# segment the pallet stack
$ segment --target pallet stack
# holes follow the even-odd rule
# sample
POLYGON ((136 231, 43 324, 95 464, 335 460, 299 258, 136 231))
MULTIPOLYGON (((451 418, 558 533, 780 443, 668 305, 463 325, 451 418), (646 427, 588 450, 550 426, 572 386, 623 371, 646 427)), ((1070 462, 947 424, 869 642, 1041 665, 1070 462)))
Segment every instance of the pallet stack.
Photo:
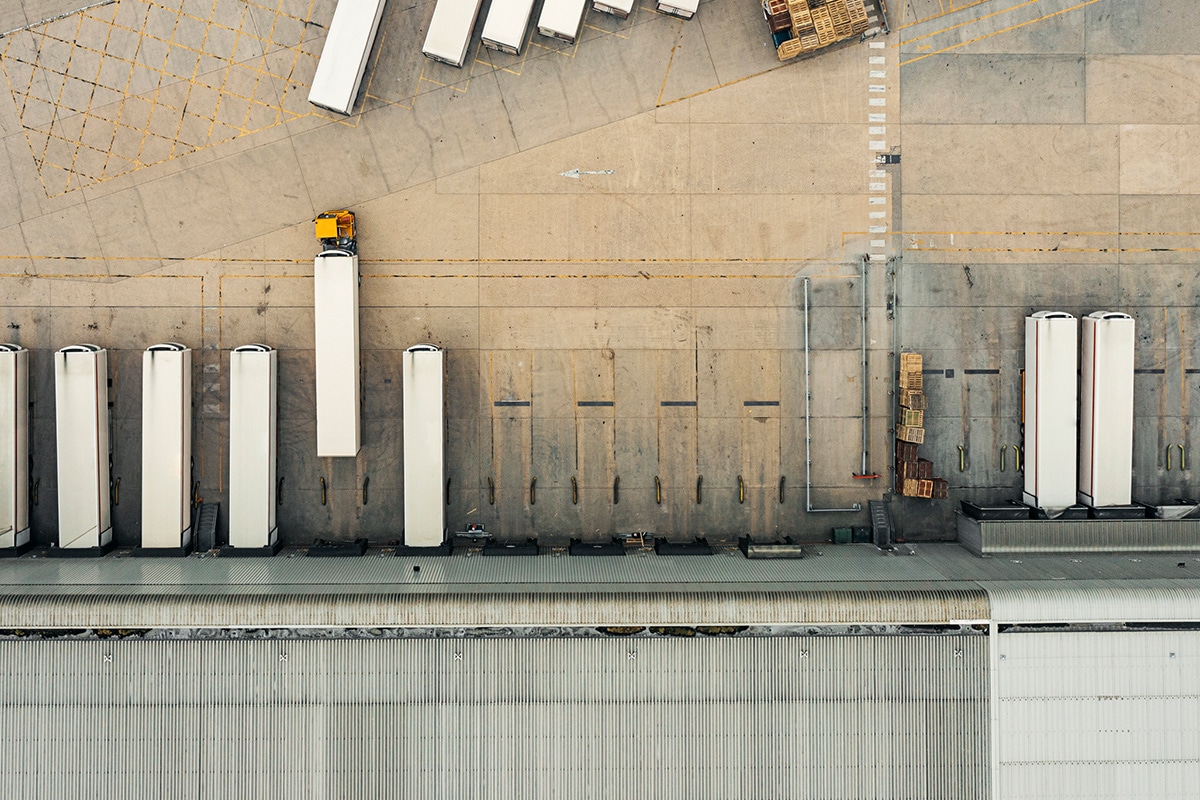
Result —
POLYGON ((924 414, 927 408, 927 398, 923 391, 923 359, 919 353, 902 353, 899 380, 899 405, 896 428, 896 492, 904 496, 931 499, 946 499, 948 495, 948 481, 934 476, 932 461, 918 457, 918 447, 925 442, 924 414))
POLYGON ((786 60, 862 34, 869 26, 869 21, 863 0, 783 0, 786 6, 787 26, 783 27, 784 17, 780 9, 780 0, 763 0, 763 11, 773 35, 788 31, 792 37, 777 44, 777 54, 781 60, 786 60))

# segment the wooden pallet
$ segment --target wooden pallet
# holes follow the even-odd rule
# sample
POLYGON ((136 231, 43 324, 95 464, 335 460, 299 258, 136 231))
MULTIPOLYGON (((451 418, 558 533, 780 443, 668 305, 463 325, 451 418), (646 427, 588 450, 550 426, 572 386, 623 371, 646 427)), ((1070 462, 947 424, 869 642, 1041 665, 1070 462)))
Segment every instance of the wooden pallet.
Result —
POLYGON ((788 7, 793 29, 797 37, 801 37, 807 34, 815 33, 815 29, 811 13, 806 5, 799 4, 795 4, 788 7))
POLYGON ((918 370, 901 370, 899 377, 899 386, 904 389, 923 390, 923 373, 918 370))
POLYGON ((927 410, 927 397, 922 391, 913 389, 901 389, 899 396, 899 403, 902 407, 915 410, 927 410))
POLYGON ((900 356, 900 367, 901 371, 921 371, 923 368, 923 357, 921 353, 903 352, 900 356))
POLYGON ((867 30, 870 26, 870 22, 865 8, 861 0, 848 0, 849 10, 852 26, 852 30, 855 35, 860 34, 867 30))
POLYGON ((801 45, 802 51, 807 52, 815 50, 820 48, 821 43, 817 34, 815 32, 801 35, 799 40, 801 45))
POLYGON ((918 448, 917 444, 899 440, 896 444, 896 457, 898 462, 915 462, 918 458, 918 448))
POLYGON ((794 38, 780 44, 777 49, 777 54, 780 60, 786 60, 798 56, 803 50, 802 41, 794 38))
POLYGON ((812 10, 812 16, 817 35, 821 46, 825 46, 833 43, 838 40, 831 17, 827 7, 823 6, 812 10))
POLYGON ((901 441, 917 444, 920 444, 924 442, 925 429, 918 427, 912 427, 901 425, 897 425, 896 430, 896 437, 901 441))
POLYGON ((847 38, 853 35, 852 26, 850 16, 844 0, 836 0, 827 5, 834 28, 836 34, 839 39, 847 38))
POLYGON ((923 427, 923 416, 925 412, 922 410, 915 410, 902 407, 900 415, 900 423, 909 427, 923 427))

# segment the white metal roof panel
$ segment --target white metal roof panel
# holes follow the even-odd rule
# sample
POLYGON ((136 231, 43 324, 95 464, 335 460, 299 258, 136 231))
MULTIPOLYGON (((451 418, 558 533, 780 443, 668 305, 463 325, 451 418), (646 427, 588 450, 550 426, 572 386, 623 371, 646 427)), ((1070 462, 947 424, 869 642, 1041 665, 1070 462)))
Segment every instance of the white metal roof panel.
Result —
POLYGON ((1200 622, 1200 586, 1193 580, 1160 579, 1151 581, 1107 580, 1059 582, 1037 581, 1010 584, 981 582, 990 599, 992 620, 998 623, 1113 623, 1136 622, 1200 622))

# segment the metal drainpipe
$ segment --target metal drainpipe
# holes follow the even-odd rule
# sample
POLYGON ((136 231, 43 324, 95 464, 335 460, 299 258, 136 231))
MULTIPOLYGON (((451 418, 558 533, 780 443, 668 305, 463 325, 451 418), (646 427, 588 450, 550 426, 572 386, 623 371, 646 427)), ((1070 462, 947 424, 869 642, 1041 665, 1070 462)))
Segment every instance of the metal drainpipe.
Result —
POLYGON ((854 512, 861 511, 862 507, 860 503, 854 503, 851 507, 843 508, 814 508, 811 501, 812 473, 810 419, 810 404, 811 400, 809 356, 810 352, 809 335, 809 287, 810 279, 806 276, 803 280, 804 294, 804 363, 805 385, 805 439, 806 461, 806 512, 854 512))
POLYGON ((867 326, 867 291, 866 286, 868 257, 864 255, 861 260, 860 271, 861 305, 860 313, 861 317, 861 374, 862 404, 862 458, 860 475, 868 475, 868 438, 869 416, 868 385, 867 326))

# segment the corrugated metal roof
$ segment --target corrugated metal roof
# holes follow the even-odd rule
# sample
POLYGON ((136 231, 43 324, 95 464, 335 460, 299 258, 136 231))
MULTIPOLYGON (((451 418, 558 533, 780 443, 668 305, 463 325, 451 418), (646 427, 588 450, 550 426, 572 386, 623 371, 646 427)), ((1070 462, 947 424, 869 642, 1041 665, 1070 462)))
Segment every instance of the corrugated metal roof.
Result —
POLYGON ((134 642, 121 640, 0 642, 0 670, 39 679, 0 682, 0 725, 6 734, 0 790, 10 797, 173 798, 279 797, 452 798, 564 797, 765 798, 980 798, 988 794, 987 639, 981 635, 887 637, 799 637, 756 639, 477 639, 134 642))
POLYGON ((850 589, 774 591, 596 592, 583 591, 552 594, 428 592, 329 594, 287 594, 237 595, 228 593, 115 595, 0 595, 0 617, 8 628, 303 627, 576 626, 851 624, 940 624, 987 617, 986 595, 978 589, 850 589))
POLYGON ((1140 552, 1200 552, 1200 519, 1164 520, 1160 519, 1112 520, 976 520, 960 513, 956 519, 960 540, 973 551, 985 554, 1019 553, 1140 552))
POLYGON ((386 557, 338 558, 163 558, 107 557, 100 559, 21 559, 0 563, 0 583, 7 592, 37 592, 69 586, 243 586, 418 585, 439 584, 490 587, 505 585, 548 586, 600 584, 640 584, 655 585, 784 583, 808 581, 939 581, 946 577, 925 559, 883 557, 871 546, 821 548, 821 555, 797 560, 750 560, 735 551, 708 556, 659 556, 647 554, 620 557, 572 556, 490 557, 457 555, 446 557, 386 557))
POLYGON ((1197 797, 1200 784, 1200 631, 1114 632, 1101 633, 1073 632, 1008 633, 996 638, 995 699, 997 765, 996 796, 1005 798, 1106 797, 1153 800, 1197 797))
POLYGON ((1030 582, 1021 584, 982 582, 990 599, 992 620, 998 623, 1111 623, 1134 622, 1200 622, 1200 586, 1193 580, 1160 579, 1149 581, 1120 581, 1108 580, 1061 582, 1030 582))

